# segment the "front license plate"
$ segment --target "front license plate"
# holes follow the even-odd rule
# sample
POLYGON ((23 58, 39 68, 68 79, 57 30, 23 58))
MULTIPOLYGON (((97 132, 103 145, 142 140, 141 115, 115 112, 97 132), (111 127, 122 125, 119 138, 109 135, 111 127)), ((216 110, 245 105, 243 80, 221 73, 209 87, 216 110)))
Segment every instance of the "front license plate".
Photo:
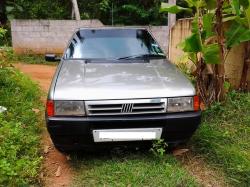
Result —
POLYGON ((137 129, 105 129, 93 130, 94 143, 95 142, 104 142, 123 141, 138 141, 151 140, 160 139, 161 137, 162 132, 162 128, 139 128, 137 129))

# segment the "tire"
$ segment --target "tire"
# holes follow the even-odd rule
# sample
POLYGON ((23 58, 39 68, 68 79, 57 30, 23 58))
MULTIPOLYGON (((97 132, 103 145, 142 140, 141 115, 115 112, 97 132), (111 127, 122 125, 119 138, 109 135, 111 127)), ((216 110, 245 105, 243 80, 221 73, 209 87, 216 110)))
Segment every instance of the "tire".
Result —
POLYGON ((56 149, 60 152, 64 154, 69 154, 73 152, 73 150, 71 149, 66 148, 58 146, 55 146, 56 149))
POLYGON ((171 151, 170 152, 174 150, 175 148, 176 150, 176 146, 177 147, 181 144, 179 143, 170 143, 169 145, 168 143, 167 151, 171 151))

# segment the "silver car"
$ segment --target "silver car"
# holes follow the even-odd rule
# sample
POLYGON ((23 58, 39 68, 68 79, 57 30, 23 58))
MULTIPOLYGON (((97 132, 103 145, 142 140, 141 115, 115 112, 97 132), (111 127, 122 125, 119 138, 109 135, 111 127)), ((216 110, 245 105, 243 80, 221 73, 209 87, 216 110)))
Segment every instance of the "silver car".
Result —
POLYGON ((71 38, 62 58, 58 59, 55 55, 46 55, 47 61, 52 61, 61 60, 54 77, 48 95, 46 117, 47 129, 56 148, 62 151, 121 145, 133 146, 152 142, 152 140, 163 139, 170 145, 175 145, 187 141, 192 135, 200 124, 201 116, 201 112, 199 106, 199 99, 192 84, 175 66, 168 61, 162 50, 156 41, 146 29, 126 28, 84 28, 76 31, 71 38))

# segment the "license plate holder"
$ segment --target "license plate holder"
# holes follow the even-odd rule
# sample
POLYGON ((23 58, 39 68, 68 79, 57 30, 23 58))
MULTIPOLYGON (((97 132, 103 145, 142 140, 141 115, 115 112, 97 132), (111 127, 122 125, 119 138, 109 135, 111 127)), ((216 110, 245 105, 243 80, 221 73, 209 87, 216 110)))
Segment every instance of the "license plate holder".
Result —
POLYGON ((93 134, 94 142, 110 142, 129 141, 138 141, 153 140, 160 139, 161 137, 162 132, 162 128, 131 128, 129 129, 103 129, 93 130, 93 134))

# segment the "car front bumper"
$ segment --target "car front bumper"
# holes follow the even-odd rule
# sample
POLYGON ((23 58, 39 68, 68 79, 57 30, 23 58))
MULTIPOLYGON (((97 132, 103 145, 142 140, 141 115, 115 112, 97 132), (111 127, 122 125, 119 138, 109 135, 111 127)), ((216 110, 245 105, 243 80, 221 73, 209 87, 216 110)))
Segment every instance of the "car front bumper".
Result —
MULTIPOLYGON (((115 129, 148 128, 162 128, 162 133, 161 138, 165 140, 168 143, 179 143, 187 141, 192 135, 198 127, 201 121, 201 112, 199 111, 197 112, 190 112, 178 113, 159 115, 129 116, 95 117, 52 117, 46 118, 47 128, 54 144, 58 148, 68 150, 72 150, 88 148, 93 147, 104 147, 111 145, 118 145, 131 144, 131 142, 94 142, 93 133, 94 130, 103 129, 115 129)), ((136 142, 132 142, 132 145, 137 145, 137 143, 146 142, 144 141, 138 141, 136 142)))

